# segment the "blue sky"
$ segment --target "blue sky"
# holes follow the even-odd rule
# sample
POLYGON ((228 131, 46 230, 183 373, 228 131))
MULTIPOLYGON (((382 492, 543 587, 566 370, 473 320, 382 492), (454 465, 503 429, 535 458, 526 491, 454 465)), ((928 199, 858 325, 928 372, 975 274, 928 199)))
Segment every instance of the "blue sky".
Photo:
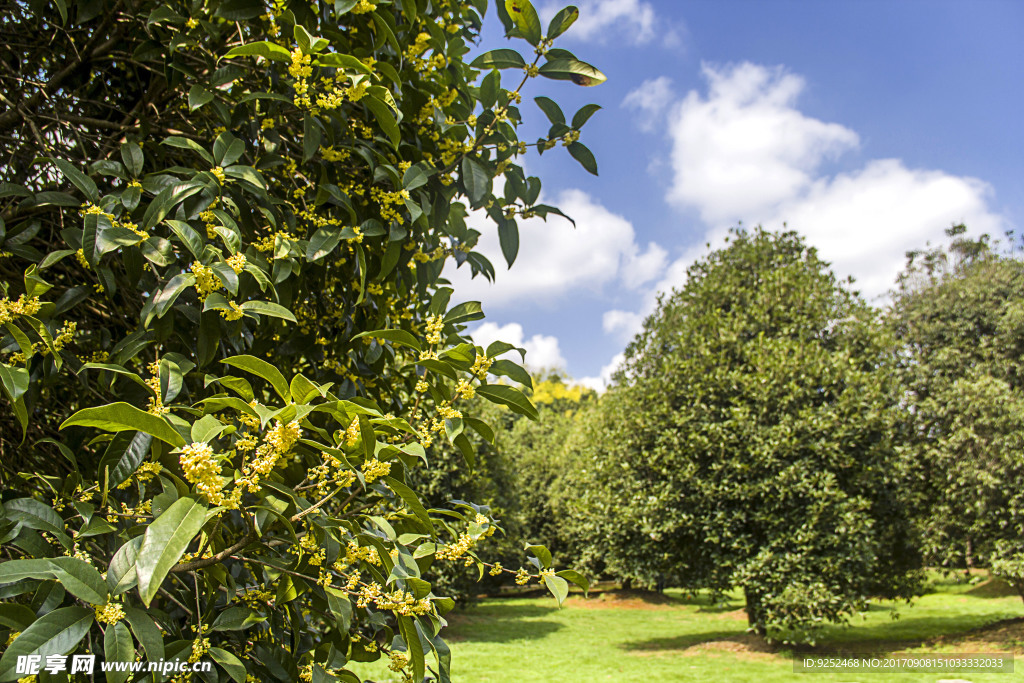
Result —
MULTIPOLYGON (((466 278, 463 271, 450 273, 460 299, 481 299, 488 319, 476 332, 478 343, 500 337, 527 347, 530 366, 559 365, 587 384, 599 387, 660 293, 682 284, 685 268, 738 221, 779 229, 783 221, 806 236, 841 275, 853 275, 866 297, 880 302, 902 264, 905 250, 940 241, 947 226, 963 220, 974 230, 999 234, 1024 224, 1024 125, 1024 52, 1019 37, 1024 25, 1024 3, 1008 0, 945 2, 938 0, 695 0, 580 0, 581 19, 558 43, 604 71, 609 81, 592 89, 536 78, 524 92, 525 140, 546 133, 546 119, 530 100, 537 95, 551 95, 569 114, 590 101, 604 107, 583 130, 582 140, 597 156, 601 176, 589 176, 560 146, 541 157, 527 155, 525 166, 544 181, 544 198, 576 218, 577 229, 560 220, 523 222, 521 254, 513 269, 505 271, 493 227, 487 228, 480 247, 499 268, 496 285, 466 278)), ((504 45, 496 19, 491 15, 483 49, 504 45)), ((534 0, 543 15, 551 16, 561 6, 534 0)))

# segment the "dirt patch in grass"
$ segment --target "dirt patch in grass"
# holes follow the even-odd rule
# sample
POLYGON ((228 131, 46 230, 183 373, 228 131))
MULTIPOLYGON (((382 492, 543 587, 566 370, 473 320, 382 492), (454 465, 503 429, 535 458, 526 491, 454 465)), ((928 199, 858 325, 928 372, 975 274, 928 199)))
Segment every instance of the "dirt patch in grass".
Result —
POLYGON ((1001 579, 993 577, 983 581, 965 592, 963 594, 978 597, 992 598, 1005 597, 1019 597, 1017 592, 1006 582, 1001 579))
POLYGON ((589 597, 585 598, 580 595, 572 595, 565 602, 565 606, 587 609, 612 609, 651 610, 671 608, 683 606, 681 601, 666 595, 653 592, 634 590, 610 590, 595 593, 591 592, 589 597))
POLYGON ((685 643, 691 638, 682 638, 676 645, 670 641, 645 644, 632 650, 631 654, 644 657, 675 656, 687 657, 702 656, 716 657, 727 654, 742 660, 755 661, 763 661, 776 657, 776 650, 761 638, 751 634, 738 634, 712 639, 690 644, 685 643))
POLYGON ((952 647, 961 652, 1001 652, 1012 653, 1016 655, 1024 654, 1024 617, 997 623, 961 634, 942 636, 926 642, 922 647, 931 648, 940 647, 944 648, 952 647))

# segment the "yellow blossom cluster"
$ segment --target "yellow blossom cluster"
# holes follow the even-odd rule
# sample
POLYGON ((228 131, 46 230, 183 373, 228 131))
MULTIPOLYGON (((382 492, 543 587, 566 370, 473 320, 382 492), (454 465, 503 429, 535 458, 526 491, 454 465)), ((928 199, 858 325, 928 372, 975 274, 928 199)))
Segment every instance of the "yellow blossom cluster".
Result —
POLYGON ((194 275, 196 280, 195 286, 199 300, 204 301, 212 293, 223 287, 222 281, 213 272, 212 268, 204 265, 198 261, 194 261, 189 268, 194 275))
POLYGON ((524 585, 528 583, 530 578, 530 575, 524 568, 519 568, 516 573, 515 582, 519 585, 524 585))
POLYGON ((253 608, 264 607, 272 604, 275 599, 273 594, 268 591, 255 588, 250 588, 238 596, 244 603, 253 608))
POLYGON ((234 301, 232 300, 228 302, 230 309, 222 309, 219 311, 220 315, 228 321, 232 321, 240 319, 244 314, 243 309, 234 301))
POLYGON ((244 269, 247 261, 245 255, 239 252, 232 255, 226 261, 233 271, 237 274, 241 273, 244 269))
POLYGON ((198 661, 210 651, 210 639, 200 637, 194 639, 192 646, 191 653, 188 658, 189 663, 194 663, 198 661))
POLYGON ((470 371, 471 374, 481 380, 485 379, 490 367, 493 363, 495 359, 489 358, 483 354, 478 354, 470 371))
POLYGON ((148 400, 147 412, 156 415, 162 415, 169 412, 169 408, 164 406, 159 375, 159 362, 149 363, 148 370, 151 376, 149 379, 145 380, 145 384, 150 388, 153 393, 148 400))
MULTIPOLYGON (((345 571, 347 567, 354 565, 362 560, 374 566, 379 566, 381 561, 376 549, 371 546, 361 547, 354 540, 350 540, 346 547, 346 552, 344 557, 337 560, 334 565, 335 570, 341 572, 345 571)), ((354 575, 356 578, 354 585, 358 583, 358 570, 354 575)))
POLYGON ((562 136, 563 145, 567 147, 574 142, 578 141, 580 135, 580 131, 574 130, 562 136))
POLYGON ((469 380, 465 379, 460 379, 456 388, 456 392, 461 398, 472 399, 475 395, 475 389, 469 380))
POLYGON ((410 194, 407 189, 394 192, 390 192, 374 186, 371 190, 371 199, 377 203, 382 221, 386 223, 394 221, 401 225, 405 222, 400 212, 401 208, 404 207, 404 200, 410 198, 410 194))
POLYGON ((362 14, 371 12, 376 9, 377 5, 369 0, 359 0, 355 6, 351 11, 354 14, 362 14))
POLYGON ((119 603, 109 602, 102 607, 94 606, 95 617, 98 622, 110 625, 116 624, 123 619, 125 619, 126 615, 122 607, 119 603))
POLYGON ((360 436, 360 432, 359 421, 357 417, 354 417, 347 428, 345 434, 344 439, 346 446, 354 446, 357 442, 360 436))
POLYGON ((291 62, 287 72, 295 79, 293 86, 295 93, 294 102, 297 107, 311 108, 312 103, 308 93, 309 87, 308 79, 312 74, 311 59, 310 55, 303 54, 301 48, 297 47, 291 52, 291 62))
POLYGON ((445 324, 442 315, 431 316, 427 321, 427 330, 426 341, 430 344, 435 345, 441 343, 441 334, 445 324))
POLYGON ((436 552, 436 558, 440 560, 447 560, 454 561, 465 555, 475 543, 474 539, 468 534, 463 533, 455 543, 445 545, 436 552))
POLYGON ((332 145, 326 147, 322 147, 320 151, 323 158, 329 162, 342 162, 346 160, 350 157, 351 153, 349 149, 343 148, 339 150, 335 150, 332 145))
POLYGON ((390 662, 388 667, 391 671, 398 672, 405 668, 408 664, 409 660, 407 654, 403 652, 392 651, 389 656, 390 662))
POLYGON ((0 300, 0 324, 5 324, 11 322, 21 316, 31 316, 36 314, 40 309, 42 305, 38 297, 26 297, 23 293, 15 302, 5 297, 0 300))
POLYGON ((339 459, 324 451, 322 464, 315 467, 310 471, 310 477, 317 482, 317 490, 320 496, 326 495, 331 486, 345 487, 350 486, 356 481, 356 473, 350 469, 339 459))
POLYGON ((224 184, 226 180, 226 176, 224 170, 221 166, 217 166, 210 169, 210 173, 215 177, 220 185, 224 184))
POLYGON ((368 484, 381 477, 386 476, 390 473, 391 467, 391 463, 387 462, 380 462, 375 458, 363 463, 361 468, 364 474, 365 479, 368 484))
POLYGON ((251 492, 258 492, 260 479, 269 474, 282 456, 286 455, 301 436, 301 429, 296 419, 286 424, 278 421, 275 426, 264 435, 264 443, 256 449, 255 458, 250 462, 245 463, 242 468, 242 477, 238 480, 239 492, 243 487, 251 492))
POLYGON ((237 507, 241 494, 241 489, 236 489, 231 496, 225 496, 222 490, 225 485, 225 480, 220 476, 221 466, 215 457, 213 449, 209 444, 195 442, 182 447, 179 459, 186 479, 203 495, 214 505, 224 505, 228 507, 237 507))
POLYGON ((74 335, 77 330, 77 323, 73 321, 70 321, 65 323, 62 327, 58 329, 57 334, 53 339, 53 345, 55 350, 59 351, 72 342, 74 335))
POLYGON ((218 219, 213 210, 215 204, 211 204, 209 208, 199 214, 200 219, 205 223, 207 239, 214 239, 216 235, 215 229, 218 223, 218 219))

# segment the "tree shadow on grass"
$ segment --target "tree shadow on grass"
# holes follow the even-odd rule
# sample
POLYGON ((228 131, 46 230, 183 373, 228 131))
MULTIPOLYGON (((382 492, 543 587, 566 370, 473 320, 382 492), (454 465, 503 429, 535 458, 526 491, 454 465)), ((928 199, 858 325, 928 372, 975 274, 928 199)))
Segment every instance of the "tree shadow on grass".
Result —
POLYGON ((1016 647, 1024 641, 1024 617, 992 621, 972 627, 961 614, 948 617, 925 617, 898 622, 857 626, 847 629, 833 627, 826 630, 815 645, 786 646, 780 642, 769 643, 764 639, 740 629, 711 631, 622 643, 617 646, 625 651, 640 654, 647 653, 715 650, 754 653, 771 653, 786 657, 795 655, 818 654, 852 655, 859 654, 883 655, 915 648, 953 646, 961 642, 972 644, 991 642, 991 646, 1000 649, 1004 646, 1016 647), (1013 639, 1020 633, 1020 640, 1013 639))
POLYGON ((504 605, 494 608, 472 608, 448 615, 449 627, 446 631, 446 638, 454 642, 491 642, 502 643, 515 641, 540 639, 564 628, 564 624, 542 618, 558 611, 556 607, 550 607, 528 604, 522 605, 504 605))

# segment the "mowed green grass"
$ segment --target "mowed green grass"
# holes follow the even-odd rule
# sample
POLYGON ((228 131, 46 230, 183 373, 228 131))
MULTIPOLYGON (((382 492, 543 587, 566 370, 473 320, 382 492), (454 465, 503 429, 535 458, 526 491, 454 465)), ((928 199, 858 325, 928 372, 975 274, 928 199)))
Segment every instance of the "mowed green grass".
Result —
MULTIPOLYGON (((1004 681, 1024 677, 1024 659, 1016 673, 871 673, 794 673, 791 650, 773 648, 747 633, 741 601, 735 597, 725 604, 711 605, 706 596, 689 597, 671 589, 663 596, 634 593, 607 593, 586 599, 576 595, 560 610, 551 598, 493 598, 453 615, 446 636, 453 649, 452 679, 457 683, 504 682, 677 681, 885 681, 937 681, 941 680, 1004 681)), ((891 603, 876 604, 848 627, 829 627, 817 644, 817 652, 910 652, 916 655, 932 652, 1021 652, 1024 623, 995 624, 1024 616, 1024 605, 1019 598, 991 588, 991 584, 976 586, 938 579, 931 592, 910 605, 898 604, 898 619, 892 618, 891 603)), ((380 682, 400 680, 380 662, 356 668, 363 677, 380 682)))

